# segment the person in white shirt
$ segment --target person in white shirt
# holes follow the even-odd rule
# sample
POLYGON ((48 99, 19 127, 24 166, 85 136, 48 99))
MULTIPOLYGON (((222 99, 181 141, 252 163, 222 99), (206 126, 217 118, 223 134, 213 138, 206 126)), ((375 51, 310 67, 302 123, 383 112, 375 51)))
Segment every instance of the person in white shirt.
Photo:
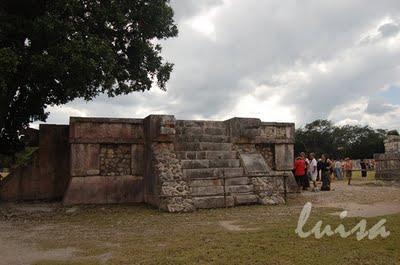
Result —
POLYGON ((315 159, 315 155, 314 153, 310 153, 310 160, 308 168, 308 174, 310 177, 311 181, 312 181, 314 186, 313 190, 316 191, 317 187, 317 182, 316 184, 318 174, 317 165, 317 160, 315 159))
POLYGON ((335 164, 334 165, 334 170, 336 179, 341 180, 343 180, 342 168, 342 164, 340 160, 336 160, 335 164))

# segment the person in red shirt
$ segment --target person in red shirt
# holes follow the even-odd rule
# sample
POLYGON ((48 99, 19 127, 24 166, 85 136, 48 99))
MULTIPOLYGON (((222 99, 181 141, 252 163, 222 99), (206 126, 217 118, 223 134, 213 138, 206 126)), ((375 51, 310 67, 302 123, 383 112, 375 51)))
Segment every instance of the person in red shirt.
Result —
POLYGON ((307 188, 305 186, 306 168, 306 163, 304 159, 300 156, 298 156, 295 161, 294 166, 294 173, 296 181, 299 187, 303 187, 303 190, 307 188))

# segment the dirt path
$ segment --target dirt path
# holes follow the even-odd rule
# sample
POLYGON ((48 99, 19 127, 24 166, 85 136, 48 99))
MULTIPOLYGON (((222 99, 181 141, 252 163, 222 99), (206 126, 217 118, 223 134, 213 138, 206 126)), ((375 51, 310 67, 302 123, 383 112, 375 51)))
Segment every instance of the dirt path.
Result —
POLYGON ((335 182, 332 186, 333 190, 328 192, 303 192, 298 199, 312 202, 315 207, 338 208, 348 211, 348 217, 372 217, 400 213, 400 186, 386 185, 381 183, 369 182, 357 182, 350 186, 343 182, 335 182))

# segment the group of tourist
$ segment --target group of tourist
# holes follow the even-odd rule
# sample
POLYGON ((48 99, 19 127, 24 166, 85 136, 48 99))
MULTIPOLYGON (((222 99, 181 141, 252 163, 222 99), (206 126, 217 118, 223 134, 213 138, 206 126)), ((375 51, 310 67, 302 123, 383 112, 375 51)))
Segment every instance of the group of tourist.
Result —
MULTIPOLYGON (((341 160, 333 160, 322 154, 318 161, 314 153, 310 153, 308 156, 303 152, 298 156, 296 157, 293 170, 298 186, 304 190, 308 190, 313 184, 312 191, 327 191, 331 190, 331 183, 332 179, 344 180, 344 175, 348 181, 348 185, 351 185, 352 174, 353 170, 353 162, 348 158, 341 160), (323 183, 319 189, 318 185, 319 180, 323 183)), ((367 177, 367 163, 362 160, 360 164, 361 167, 362 177, 367 177)))

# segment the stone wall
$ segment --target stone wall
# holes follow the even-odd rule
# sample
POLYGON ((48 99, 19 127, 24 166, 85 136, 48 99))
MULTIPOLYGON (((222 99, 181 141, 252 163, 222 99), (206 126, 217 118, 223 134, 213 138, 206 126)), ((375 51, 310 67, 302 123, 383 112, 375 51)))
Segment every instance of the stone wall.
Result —
POLYGON ((40 125, 38 150, 33 155, 32 160, 28 161, 24 164, 12 169, 10 174, 4 179, 0 181, 0 201, 6 201, 46 200, 54 200, 62 198, 67 188, 70 177, 69 171, 70 151, 68 140, 69 132, 69 125, 43 125, 40 125))
POLYGON ((105 176, 112 176, 131 175, 131 145, 125 144, 105 144, 100 146, 100 153, 99 157, 100 161, 100 175, 105 176))
POLYGON ((376 174, 376 179, 382 180, 393 181, 400 181, 400 136, 389 135, 385 141, 385 154, 374 154, 376 174))
POLYGON ((71 180, 63 200, 65 205, 78 204, 129 203, 140 203, 144 201, 143 179, 144 175, 144 142, 143 119, 137 119, 87 118, 79 118, 71 117, 70 122, 71 166, 70 170, 71 180))
POLYGON ((394 135, 388 135, 386 140, 384 141, 385 149, 385 153, 399 153, 400 151, 400 136, 394 135))

